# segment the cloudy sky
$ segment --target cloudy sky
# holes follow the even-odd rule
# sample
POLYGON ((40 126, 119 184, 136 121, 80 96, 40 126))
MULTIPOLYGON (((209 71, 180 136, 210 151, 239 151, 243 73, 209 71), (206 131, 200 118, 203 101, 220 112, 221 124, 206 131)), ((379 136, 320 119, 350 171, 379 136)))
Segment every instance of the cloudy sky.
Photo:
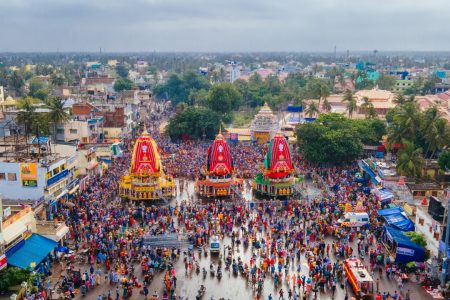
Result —
POLYGON ((97 51, 100 47, 105 51, 332 51, 335 44, 338 50, 450 50, 450 0, 219 0, 0 0, 0 26, 1 30, 0 51, 97 51))

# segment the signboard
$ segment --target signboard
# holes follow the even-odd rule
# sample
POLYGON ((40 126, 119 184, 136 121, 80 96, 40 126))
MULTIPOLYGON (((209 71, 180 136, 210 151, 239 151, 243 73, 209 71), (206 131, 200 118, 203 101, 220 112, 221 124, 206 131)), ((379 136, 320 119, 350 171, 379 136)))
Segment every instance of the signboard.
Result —
POLYGON ((68 175, 68 169, 64 170, 52 177, 47 180, 47 185, 49 186, 57 182, 68 175))
POLYGON ((20 179, 21 181, 26 180, 37 180, 37 163, 20 163, 20 179))
POLYGON ((2 270, 7 267, 7 258, 5 254, 4 254, 0 256, 0 270, 2 270))
POLYGON ((412 249, 401 247, 397 247, 397 252, 396 250, 397 255, 399 254, 409 256, 414 256, 414 252, 416 252, 412 249))
POLYGON ((37 180, 22 180, 22 186, 25 187, 37 187, 37 180))

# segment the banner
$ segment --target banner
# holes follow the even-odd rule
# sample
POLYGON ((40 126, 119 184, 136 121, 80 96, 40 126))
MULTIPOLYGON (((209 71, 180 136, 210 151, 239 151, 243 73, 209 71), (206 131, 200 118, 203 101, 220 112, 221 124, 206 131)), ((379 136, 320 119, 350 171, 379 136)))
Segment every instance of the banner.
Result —
POLYGON ((20 163, 20 177, 21 181, 24 180, 37 180, 38 176, 37 175, 37 163, 20 163))

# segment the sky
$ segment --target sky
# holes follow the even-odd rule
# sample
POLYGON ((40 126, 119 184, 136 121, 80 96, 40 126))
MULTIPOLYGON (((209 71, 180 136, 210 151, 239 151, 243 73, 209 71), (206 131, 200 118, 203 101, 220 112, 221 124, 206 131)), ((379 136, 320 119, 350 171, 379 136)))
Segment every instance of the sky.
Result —
POLYGON ((96 52, 101 48, 105 52, 191 51, 214 52, 291 51, 321 51, 332 52, 335 45, 338 51, 384 50, 395 51, 450 51, 450 0, 8 0, 0 0, 0 52, 59 51, 85 51, 96 52))

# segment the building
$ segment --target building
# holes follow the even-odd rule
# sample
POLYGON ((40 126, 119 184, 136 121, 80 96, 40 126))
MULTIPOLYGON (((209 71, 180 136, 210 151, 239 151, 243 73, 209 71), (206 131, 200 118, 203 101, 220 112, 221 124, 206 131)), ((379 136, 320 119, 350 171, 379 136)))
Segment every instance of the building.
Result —
POLYGON ((41 221, 36 218, 35 209, 30 205, 3 205, 3 201, 0 198, 0 269, 3 269, 7 265, 26 269, 30 268, 39 272, 49 271, 48 255, 54 250, 57 245, 63 241, 69 230, 64 222, 41 221))
POLYGON ((368 98, 370 103, 372 103, 376 111, 379 116, 384 117, 389 109, 393 108, 397 105, 393 101, 395 98, 395 94, 389 91, 383 90, 377 89, 379 88, 375 88, 370 90, 361 90, 355 93, 355 97, 357 101, 358 110, 358 114, 364 115, 364 110, 361 106, 364 102, 364 98, 368 98))
POLYGON ((232 83, 238 79, 241 75, 241 73, 237 65, 232 65, 229 72, 230 78, 230 82, 232 83))
POLYGON ((414 84, 414 82, 413 80, 405 79, 399 79, 401 80, 396 80, 396 83, 393 90, 398 93, 402 93, 409 88, 412 88, 414 84))
POLYGON ((68 191, 67 186, 76 178, 76 167, 77 163, 75 157, 76 147, 68 145, 50 145, 48 137, 39 137, 39 139, 35 138, 29 143, 25 145, 15 143, 14 138, 6 139, 2 145, 0 155, 0 190, 3 194, 3 198, 16 203, 31 203, 34 205, 41 203, 45 203, 45 211, 42 212, 43 216, 49 220, 53 220, 54 216, 66 200, 68 191))
POLYGON ((267 103, 265 103, 253 120, 250 128, 251 138, 253 141, 257 141, 259 143, 265 143, 273 139, 275 135, 279 129, 279 124, 277 118, 273 113, 267 103))
POLYGON ((71 120, 63 124, 57 125, 57 133, 56 137, 57 141, 63 141, 68 142, 77 140, 81 143, 95 143, 99 142, 103 140, 103 117, 95 117, 85 120, 71 120))
POLYGON ((415 223, 416 231, 424 235, 427 242, 427 248, 435 257, 439 257, 440 252, 443 252, 444 244, 445 228, 447 213, 447 208, 446 201, 444 201, 439 197, 430 196, 428 202, 426 197, 418 207, 417 205, 415 223))

